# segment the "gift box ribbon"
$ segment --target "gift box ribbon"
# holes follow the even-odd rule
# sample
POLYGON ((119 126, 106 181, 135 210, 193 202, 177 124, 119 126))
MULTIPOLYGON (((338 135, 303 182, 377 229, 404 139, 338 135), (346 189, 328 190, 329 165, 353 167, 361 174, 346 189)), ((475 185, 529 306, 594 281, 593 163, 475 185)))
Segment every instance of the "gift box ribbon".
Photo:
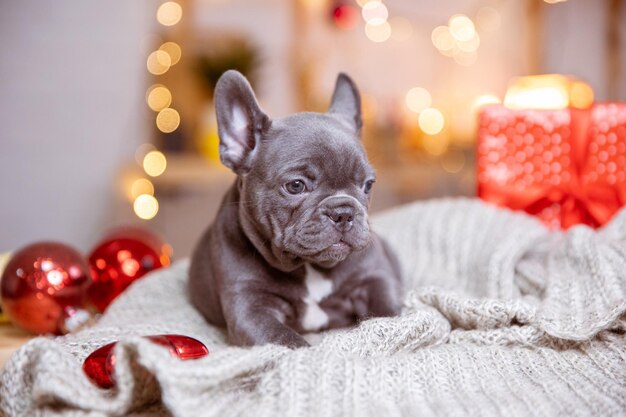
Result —
POLYGON ((561 207, 560 217, 561 227, 568 228, 576 224, 584 223, 596 227, 606 223, 626 202, 626 187, 615 186, 604 182, 600 182, 593 184, 582 184, 589 153, 589 127, 591 123, 591 110, 571 109, 571 180, 555 185, 538 184, 519 189, 506 185, 491 184, 487 187, 481 187, 480 195, 488 201, 517 210, 524 210, 532 214, 536 214, 555 203, 561 207))

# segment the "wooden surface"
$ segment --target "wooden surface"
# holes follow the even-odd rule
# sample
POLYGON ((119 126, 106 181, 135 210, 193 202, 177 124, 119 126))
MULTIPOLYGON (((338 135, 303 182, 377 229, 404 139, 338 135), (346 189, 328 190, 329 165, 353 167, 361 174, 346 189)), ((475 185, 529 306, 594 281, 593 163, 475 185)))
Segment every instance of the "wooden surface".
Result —
POLYGON ((34 337, 34 336, 8 323, 0 323, 0 369, 2 368, 13 352, 26 342, 34 337))

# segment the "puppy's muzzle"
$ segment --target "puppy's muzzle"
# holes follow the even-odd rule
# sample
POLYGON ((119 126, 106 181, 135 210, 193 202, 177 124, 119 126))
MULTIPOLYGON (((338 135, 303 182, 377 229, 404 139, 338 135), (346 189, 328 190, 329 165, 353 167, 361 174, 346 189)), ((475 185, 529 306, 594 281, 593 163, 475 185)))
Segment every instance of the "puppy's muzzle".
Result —
POLYGON ((325 199, 322 206, 322 214, 328 217, 336 229, 341 232, 348 232, 353 226, 354 219, 360 211, 358 206, 359 204, 357 200, 352 197, 345 195, 347 196, 336 196, 325 199))

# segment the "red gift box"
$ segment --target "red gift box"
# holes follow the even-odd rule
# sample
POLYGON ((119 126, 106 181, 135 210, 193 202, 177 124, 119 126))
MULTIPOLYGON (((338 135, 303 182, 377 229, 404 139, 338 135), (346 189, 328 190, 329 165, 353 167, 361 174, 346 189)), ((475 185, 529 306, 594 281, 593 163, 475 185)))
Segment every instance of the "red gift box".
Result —
POLYGON ((552 228, 565 228, 582 223, 595 227, 603 225, 626 203, 626 103, 597 103, 586 109, 571 108, 550 110, 514 110, 499 106, 487 106, 480 112, 479 123, 477 160, 478 176, 478 195, 483 199, 501 206, 524 211, 537 216, 552 228))

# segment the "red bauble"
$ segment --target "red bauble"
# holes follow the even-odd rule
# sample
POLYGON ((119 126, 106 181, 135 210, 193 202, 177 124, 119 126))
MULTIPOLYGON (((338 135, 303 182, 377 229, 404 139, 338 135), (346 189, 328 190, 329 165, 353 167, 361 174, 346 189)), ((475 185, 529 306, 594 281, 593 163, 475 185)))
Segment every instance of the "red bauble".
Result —
MULTIPOLYGON (((102 388, 112 388, 115 384, 113 371, 115 362, 115 357, 113 349, 117 342, 114 342, 101 347, 89 355, 85 360, 83 364, 83 370, 92 382, 102 388)), ((182 360, 197 359, 206 356, 209 352, 205 345, 197 340, 190 337, 179 335, 160 335, 156 336, 147 336, 147 338, 156 344, 167 347, 171 355, 182 360)))
POLYGON ((25 247, 13 254, 2 275, 0 293, 4 311, 13 323, 32 332, 41 334, 46 333, 63 334, 76 328, 90 317, 87 308, 86 292, 91 282, 91 274, 88 265, 79 252, 64 244, 53 242, 40 242, 25 247))
POLYGON ((127 227, 114 230, 98 243, 89 256, 89 262, 94 272, 93 283, 88 292, 89 298, 95 307, 102 312, 106 309, 108 305, 134 281, 151 271, 170 264, 171 247, 163 242, 159 237, 143 229, 127 227))
POLYGON ((338 28, 345 30, 353 28, 357 22, 358 17, 358 13, 354 7, 350 5, 341 3, 336 5, 332 8, 332 17, 335 24, 338 28))

